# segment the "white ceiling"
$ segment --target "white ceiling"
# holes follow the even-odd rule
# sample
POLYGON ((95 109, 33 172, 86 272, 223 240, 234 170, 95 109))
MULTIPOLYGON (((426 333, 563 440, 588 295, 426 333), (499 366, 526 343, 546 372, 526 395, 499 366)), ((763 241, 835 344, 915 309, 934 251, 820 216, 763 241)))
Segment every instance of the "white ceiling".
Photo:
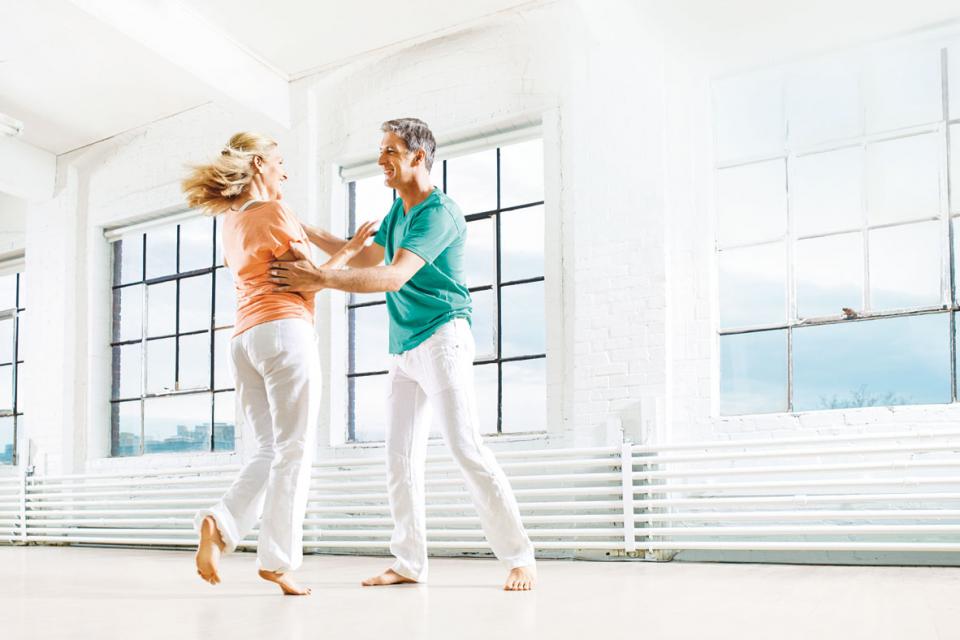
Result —
POLYGON ((385 2, 381 0, 321 1, 307 2, 290 0, 267 2, 256 0, 194 0, 188 4, 209 22, 255 54, 292 78, 296 78, 310 71, 325 67, 360 54, 448 29, 502 11, 537 2, 529 0, 407 0, 403 2, 385 2))
MULTIPOLYGON (((186 35, 165 50, 146 38, 154 24, 129 27, 139 16, 182 8, 165 27, 199 15, 203 28, 220 33, 237 56, 226 63, 240 63, 254 78, 266 71, 277 87, 318 68, 326 68, 363 53, 448 31, 488 15, 550 0, 409 0, 401 4, 379 0, 326 1, 296 0, 183 0, 0 0, 0 110, 26 123, 21 141, 57 155, 207 102, 224 99, 224 86, 213 81, 217 70, 190 68, 180 50, 200 38, 186 35), (272 69, 263 69, 254 57, 272 69)), ((877 38, 957 18, 960 4, 953 0, 726 0, 628 0, 636 3, 643 15, 655 16, 667 25, 670 41, 704 59, 723 60, 730 64, 761 64, 777 56, 800 54, 877 38)), ((589 5, 593 0, 568 0, 589 5)))

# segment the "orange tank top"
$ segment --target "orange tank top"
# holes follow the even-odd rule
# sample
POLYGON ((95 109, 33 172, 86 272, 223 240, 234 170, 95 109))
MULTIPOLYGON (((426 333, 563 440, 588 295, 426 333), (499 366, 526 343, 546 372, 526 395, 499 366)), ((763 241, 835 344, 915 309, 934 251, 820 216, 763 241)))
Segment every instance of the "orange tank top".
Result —
POLYGON ((314 294, 305 294, 306 298, 296 293, 272 291, 276 285, 269 280, 269 264, 297 244, 300 251, 309 255, 308 240, 305 232, 297 217, 278 201, 255 202, 238 211, 230 211, 223 216, 222 237, 224 263, 232 272, 237 296, 237 313, 234 337, 256 325, 275 320, 300 317, 312 325, 314 317, 314 294))

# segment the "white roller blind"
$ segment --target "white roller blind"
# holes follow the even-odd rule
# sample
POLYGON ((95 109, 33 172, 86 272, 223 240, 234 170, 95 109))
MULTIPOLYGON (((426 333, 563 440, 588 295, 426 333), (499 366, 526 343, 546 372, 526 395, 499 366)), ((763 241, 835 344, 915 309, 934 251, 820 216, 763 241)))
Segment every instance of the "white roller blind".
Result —
POLYGON ((147 219, 124 225, 121 225, 105 229, 104 236, 109 242, 114 242, 131 233, 143 232, 152 228, 173 224, 200 217, 204 215, 197 211, 189 209, 178 209, 178 210, 147 219))
MULTIPOLYGON (((525 123, 521 126, 496 130, 490 133, 447 142, 438 142, 435 162, 451 159, 478 151, 524 141, 540 137, 542 133, 542 125, 525 123)), ((376 175, 380 171, 376 158, 369 158, 362 161, 344 165, 340 171, 341 180, 348 182, 376 175)))

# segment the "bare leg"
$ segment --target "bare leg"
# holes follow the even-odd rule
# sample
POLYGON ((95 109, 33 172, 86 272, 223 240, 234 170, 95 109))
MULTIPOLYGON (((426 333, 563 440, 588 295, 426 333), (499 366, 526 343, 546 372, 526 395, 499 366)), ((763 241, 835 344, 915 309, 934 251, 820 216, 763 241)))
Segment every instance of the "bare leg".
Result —
POLYGON ((198 573, 202 579, 213 585, 221 583, 218 571, 219 561, 225 545, 218 528, 216 522, 212 516, 208 516, 203 520, 200 530, 200 539, 195 559, 198 573))
POLYGON ((277 584, 281 589, 284 595, 290 595, 301 596, 310 595, 313 591, 308 587, 303 587, 294 582, 287 574, 269 571, 261 569, 258 573, 261 578, 270 582, 277 584))
POLYGON ((364 586, 389 586, 401 584, 417 584, 417 581, 401 575, 392 569, 389 569, 378 575, 364 580, 360 583, 364 586))
POLYGON ((533 566, 517 567, 511 570, 507 578, 504 586, 504 590, 509 591, 528 591, 533 589, 534 584, 536 577, 536 573, 533 566))

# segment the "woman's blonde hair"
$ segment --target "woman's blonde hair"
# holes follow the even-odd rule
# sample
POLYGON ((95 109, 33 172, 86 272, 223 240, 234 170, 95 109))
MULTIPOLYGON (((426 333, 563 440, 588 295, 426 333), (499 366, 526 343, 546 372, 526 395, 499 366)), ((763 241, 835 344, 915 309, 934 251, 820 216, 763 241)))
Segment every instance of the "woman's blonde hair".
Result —
POLYGON ((230 209, 252 180, 256 172, 254 165, 254 157, 264 158, 278 145, 275 140, 256 133, 243 132, 233 135, 215 160, 208 164, 191 166, 191 173, 180 183, 188 204, 191 208, 203 209, 208 214, 215 215, 230 209))

